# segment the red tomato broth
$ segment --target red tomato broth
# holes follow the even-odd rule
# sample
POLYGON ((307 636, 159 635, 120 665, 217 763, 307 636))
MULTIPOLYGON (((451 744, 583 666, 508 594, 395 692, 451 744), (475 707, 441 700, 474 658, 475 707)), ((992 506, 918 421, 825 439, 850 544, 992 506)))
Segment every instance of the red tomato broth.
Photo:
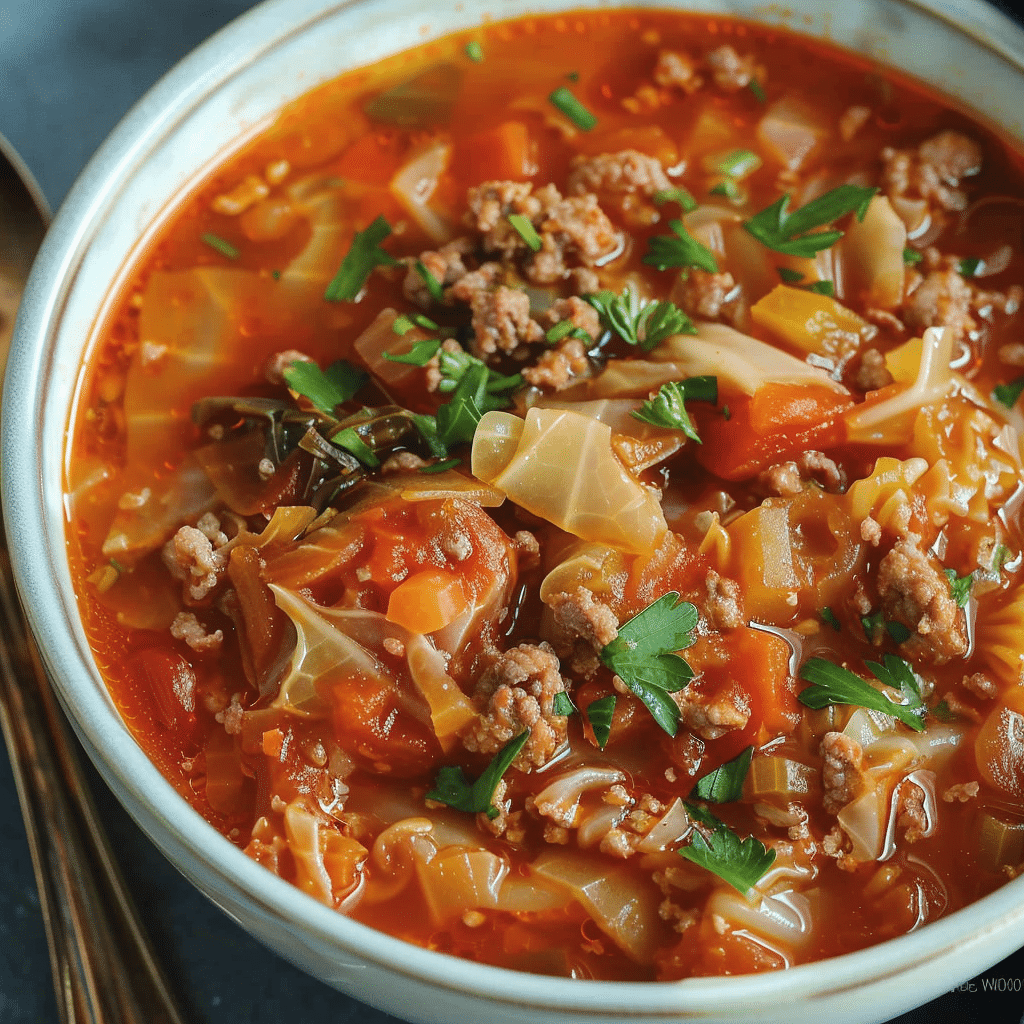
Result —
MULTIPOLYGON (((579 636, 560 654, 559 671, 579 710, 615 694, 611 731, 603 752, 587 719, 571 715, 556 753, 539 770, 506 772, 504 831, 429 798, 443 766, 458 765, 475 780, 492 758, 465 740, 491 710, 476 685, 505 651, 552 635, 552 604, 537 590, 546 576, 596 539, 517 508, 452 495, 445 504, 371 482, 331 500, 341 513, 321 527, 313 554, 297 528, 269 539, 259 533, 277 504, 299 505, 310 458, 296 454, 286 479, 248 479, 252 511, 217 515, 237 533, 211 593, 189 598, 161 562, 159 547, 182 524, 193 526, 212 501, 180 513, 155 546, 132 540, 123 555, 103 551, 114 521, 136 536, 135 512, 186 464, 185 451, 211 440, 188 411, 210 394, 279 400, 285 391, 263 373, 273 354, 294 349, 325 367, 339 357, 361 362, 352 344, 386 307, 414 314, 399 269, 376 270, 357 302, 324 302, 323 291, 357 234, 382 215, 394 229, 384 246, 393 256, 414 257, 437 246, 389 186, 397 171, 433 145, 453 147, 428 205, 457 234, 467 189, 491 178, 563 185, 577 158, 630 149, 656 158, 705 204, 713 176, 701 162, 727 150, 760 146, 753 133, 767 108, 750 88, 652 86, 652 68, 661 49, 701 56, 724 43, 752 56, 769 105, 797 94, 830 139, 790 173, 768 157, 744 181, 743 217, 816 180, 821 188, 854 178, 876 184, 881 149, 914 146, 948 128, 970 135, 985 154, 981 172, 964 180, 971 197, 1022 194, 1022 155, 953 105, 900 75, 783 30, 667 12, 584 12, 503 23, 436 42, 343 77, 303 98, 184 201, 136 267, 89 367, 71 442, 69 550, 85 628, 119 711, 155 763, 194 806, 260 862, 346 914, 419 945, 525 971, 601 979, 650 979, 762 971, 847 952, 902 933, 995 889, 1024 857, 986 864, 975 839, 986 812, 1013 833, 1024 813, 975 763, 975 735, 1013 701, 1013 685, 984 645, 1000 642, 990 621, 1016 623, 1021 529, 1011 496, 1021 474, 993 477, 983 514, 956 515, 955 532, 929 517, 955 503, 938 480, 905 483, 909 520, 878 548, 856 533, 862 515, 890 505, 856 503, 852 485, 870 478, 877 457, 921 458, 921 440, 902 435, 882 448, 848 436, 845 414, 905 391, 853 387, 856 359, 832 366, 839 388, 771 380, 750 396, 722 377, 718 404, 687 404, 701 440, 626 476, 658 488, 670 531, 642 553, 614 547, 576 579, 621 625, 672 589, 701 610, 679 732, 672 739, 579 636), (753 745, 756 758, 781 757, 822 776, 822 739, 847 727, 853 707, 812 710, 797 702, 797 665, 817 656, 856 670, 886 654, 904 655, 923 675, 931 708, 941 696, 961 738, 959 750, 936 768, 925 835, 912 840, 891 806, 893 846, 885 860, 857 857, 817 783, 794 812, 790 792, 710 806, 731 830, 771 843, 811 918, 787 939, 756 933, 714 911, 733 890, 677 854, 683 840, 642 852, 633 847, 695 782, 753 745), (860 603, 879 608, 881 561, 911 526, 957 576, 976 569, 988 588, 967 607, 967 650, 936 664, 918 656, 927 639, 865 634, 860 603), (298 633, 272 584, 324 617, 360 610, 381 615, 356 652, 282 698, 298 633), (175 309, 185 332, 221 331, 208 372, 185 371, 155 342, 151 374, 173 416, 163 433, 129 434, 147 334, 175 309), (635 947, 532 866, 563 854, 599 874, 628 879, 649 921, 635 947), (445 61, 461 78, 442 122, 405 128, 371 123, 363 104, 445 61), (536 801, 562 773, 594 764, 619 772, 620 781, 584 793, 573 825, 538 812, 536 801), (766 496, 758 474, 811 448, 825 453, 850 486, 803 478, 798 493, 766 496), (414 642, 438 655, 463 696, 444 707, 411 668, 414 642), (444 857, 458 858, 482 900, 445 917, 437 901, 453 897, 441 871, 444 857), (547 96, 563 84, 598 118, 593 132, 568 131, 547 96), (628 798, 632 823, 583 848, 577 834, 628 798), (500 906, 493 871, 521 879, 545 895, 500 906), (180 612, 201 614, 204 634, 223 633, 220 646, 168 632, 180 612), (390 848, 379 839, 388 828, 427 818, 435 825, 390 848), (237 214, 218 211, 251 177, 263 194, 237 214), (858 105, 870 114, 849 140, 832 127, 858 105), (985 575, 980 557, 1000 543, 1013 558, 985 575), (453 650, 445 632, 470 610, 478 616, 453 650), (757 550, 785 557, 776 580, 761 572, 757 550), (735 623, 725 590, 709 576, 741 582, 735 623), (439 732, 439 715, 472 715, 460 728, 439 732), (239 250, 231 261, 202 239, 211 234, 239 250), (822 595, 834 602, 839 631, 820 618, 822 595), (190 309, 222 303, 197 327, 190 309), (769 538, 768 518, 786 523, 786 536, 769 538), (994 692, 960 682, 982 674, 994 692), (467 57, 468 41, 479 41, 484 60, 467 57)), ((654 271, 640 257, 679 209, 643 213, 609 209, 624 251, 595 270, 606 289, 639 279, 652 297, 682 301, 678 271, 654 271)), ((982 397, 1017 373, 998 354, 1015 336, 1016 318, 997 309, 963 337, 957 366, 982 397)), ((374 381, 358 394, 365 404, 434 412, 443 400, 418 369, 390 387, 374 381)), ((752 303, 778 283, 776 266, 811 276, 809 261, 770 252, 762 274, 725 259, 752 303)), ((970 220, 935 239, 941 253, 988 258, 995 247, 970 220)), ((952 401, 936 401, 937 459, 959 451, 952 401)), ((873 341, 884 356, 918 333, 880 317, 873 341)), ((980 758, 1018 767, 1004 735, 990 723, 980 758)), ((873 785, 890 794, 933 755, 917 754, 873 785)), ((465 340, 469 318, 435 303, 424 312, 465 340)), ((496 372, 511 374, 528 362, 502 350, 479 351, 496 372)), ((981 284, 1004 291, 1021 280, 1017 249, 1006 268, 981 284)), ((615 338, 603 350, 608 367, 639 352, 615 338)), ((564 393, 583 402, 601 371, 593 368, 564 393)), ((963 455, 959 483, 986 468, 963 455)), ((839 295, 860 316, 869 312, 862 298, 839 295)), ((868 774, 883 754, 864 749, 868 774)), ((743 323, 750 335, 795 350, 743 323)))

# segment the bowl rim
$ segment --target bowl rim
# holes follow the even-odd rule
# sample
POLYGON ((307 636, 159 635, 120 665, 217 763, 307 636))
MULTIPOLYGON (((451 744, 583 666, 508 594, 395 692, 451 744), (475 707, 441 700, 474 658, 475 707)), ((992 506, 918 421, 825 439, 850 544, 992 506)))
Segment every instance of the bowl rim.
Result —
MULTIPOLYGON (((53 337, 98 221, 135 164, 160 135, 236 73, 238 61, 253 61, 291 36, 309 30, 317 21, 383 0, 264 0, 192 51, 137 102, 89 162, 63 204, 47 236, 24 293, 8 367, 2 407, 2 490, 12 563, 33 631, 57 643, 40 645, 57 693, 91 757, 150 837, 174 862, 197 862, 237 903, 257 905, 285 928, 307 930, 315 940, 423 984, 499 1003, 594 1017, 696 1017, 747 1010, 762 1017, 769 1001, 836 996, 921 968, 937 957, 960 956, 966 964, 993 963, 1021 943, 1009 937, 1024 920, 1024 878, 1014 880, 995 892, 919 930, 856 952, 767 974, 682 980, 678 983, 585 981, 532 975, 468 961, 417 947, 331 910, 255 863, 189 806, 118 723, 111 723, 111 707, 101 694, 74 682, 75 673, 92 671, 70 633, 53 634, 52 610, 76 615, 59 586, 61 545, 50 548, 46 531, 28 528, 47 519, 46 483, 35 446, 24 443, 27 423, 36 441, 42 437, 42 394, 51 371, 53 337), (971 958, 971 949, 987 937, 1002 936, 991 948, 997 955, 971 958)), ((950 24, 969 23, 968 33, 1024 73, 1024 30, 983 0, 961 0, 955 23, 941 0, 890 0, 950 24)))

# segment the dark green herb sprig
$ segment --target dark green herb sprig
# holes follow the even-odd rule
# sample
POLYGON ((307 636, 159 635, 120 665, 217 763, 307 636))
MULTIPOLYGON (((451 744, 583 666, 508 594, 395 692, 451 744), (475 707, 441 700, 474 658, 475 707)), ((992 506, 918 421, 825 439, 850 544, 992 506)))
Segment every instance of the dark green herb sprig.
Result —
POLYGON ((668 592, 620 627, 617 638, 602 648, 599 658, 605 666, 618 675, 627 688, 646 706, 661 728, 672 737, 678 730, 679 708, 669 695, 681 689, 693 678, 693 671, 685 660, 676 653, 694 644, 693 631, 698 623, 698 612, 693 604, 681 600, 678 592, 668 592))
POLYGON ((604 750, 609 740, 616 702, 616 694, 611 694, 591 702, 587 707, 585 713, 592 730, 599 749, 604 750))
POLYGON ((628 344, 639 347, 642 351, 649 352, 662 341, 676 334, 696 334, 696 329, 688 316, 672 302, 665 300, 645 302, 631 289, 627 287, 618 295, 608 289, 584 297, 597 311, 603 326, 617 335, 628 344))
POLYGON ((994 398, 1007 408, 1012 408, 1016 403, 1024 390, 1024 375, 1023 375, 1008 383, 998 385, 994 388, 992 393, 994 398))
POLYGON ((350 400, 368 380, 368 374, 344 360, 335 361, 323 372, 315 362, 297 360, 289 365, 283 372, 284 379, 291 390, 305 397, 321 412, 332 415, 336 407, 350 400))
POLYGON ((742 224, 746 230, 768 248, 793 256, 811 258, 819 251, 829 248, 843 236, 843 232, 836 229, 817 232, 813 230, 828 225, 852 212, 862 222, 872 198, 878 192, 877 188, 843 184, 829 191, 791 213, 787 212, 791 196, 786 194, 742 224))
POLYGON ((949 581, 951 595, 959 608, 964 608, 968 602, 972 585, 974 581, 974 573, 972 572, 963 577, 959 577, 955 570, 951 568, 945 568, 944 573, 949 581))
POLYGON ((717 376, 698 376, 678 382, 668 382, 661 386, 655 397, 644 402, 640 409, 632 412, 634 418, 657 427, 679 430, 698 443, 702 443, 685 407, 685 400, 693 400, 718 404, 717 376))
POLYGON ((692 796, 713 803, 725 803, 739 800, 742 796, 744 782, 751 763, 754 747, 749 745, 737 756, 701 778, 695 785, 692 796))
POLYGON ((391 226, 381 214, 364 231, 356 232, 349 250, 335 276, 327 287, 324 297, 327 301, 355 301, 370 274, 378 265, 398 266, 398 261, 389 253, 380 248, 380 243, 391 234, 391 226))
POLYGON ((850 670, 821 658, 810 658, 801 669, 801 678, 813 684, 798 695, 799 700, 807 706, 816 709, 838 704, 862 707, 889 715, 916 731, 923 731, 926 709, 922 701, 918 682, 909 664, 897 655, 885 654, 882 664, 865 661, 865 666, 880 682, 897 690, 903 697, 903 703, 897 703, 850 670))
POLYGON ((439 771, 433 788, 426 793, 426 798, 437 801, 455 809, 470 813, 486 813, 491 820, 499 815, 499 810, 492 803, 496 787, 524 746, 530 734, 528 729, 512 739, 498 752, 478 779, 471 783, 467 779, 461 766, 443 766, 439 771))
POLYGON ((715 874, 741 893, 745 893, 760 880, 775 861, 776 852, 766 848, 762 842, 753 836, 742 840, 727 825, 705 809, 687 802, 686 807, 689 814, 712 831, 707 837, 697 828, 693 829, 690 843, 679 850, 679 855, 715 874))
POLYGON ((672 268, 695 268, 702 269, 709 273, 718 273, 718 265, 711 251, 696 239, 691 236, 680 220, 671 220, 668 225, 674 234, 653 236, 649 241, 647 254, 642 258, 642 262, 662 271, 672 268))

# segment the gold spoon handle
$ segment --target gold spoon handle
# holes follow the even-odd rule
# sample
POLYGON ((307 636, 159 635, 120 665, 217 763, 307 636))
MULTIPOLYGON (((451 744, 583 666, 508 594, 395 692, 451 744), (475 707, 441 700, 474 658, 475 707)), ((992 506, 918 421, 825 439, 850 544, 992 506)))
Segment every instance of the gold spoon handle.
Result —
POLYGON ((49 946, 58 1006, 63 1024, 185 1024, 124 885, 87 789, 68 732, 44 672, 15 594, 7 549, 0 547, 0 717, 28 836, 49 946))

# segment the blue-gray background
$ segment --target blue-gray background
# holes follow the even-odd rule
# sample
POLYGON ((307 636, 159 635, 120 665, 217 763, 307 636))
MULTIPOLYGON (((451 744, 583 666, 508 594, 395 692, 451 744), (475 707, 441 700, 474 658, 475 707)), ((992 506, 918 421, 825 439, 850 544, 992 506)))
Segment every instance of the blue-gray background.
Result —
MULTIPOLYGON (((0 0, 0 129, 28 163, 55 211, 79 172, 105 136, 140 95, 188 51, 227 22, 254 5, 244 0, 7 0, 0 0)), ((387 1024, 395 1019, 328 989, 262 948, 189 886, 138 831, 95 776, 91 775, 101 814, 109 828, 124 871, 170 977, 181 993, 186 1019, 198 1024, 278 1024, 282 1020, 387 1024)), ((46 1024, 57 1021, 47 954, 29 856, 7 760, 0 753, 0 1024, 46 1024)), ((1024 995, 998 996, 985 991, 985 983, 1020 992, 1024 976, 1024 954, 1017 955, 978 978, 972 990, 957 991, 899 1019, 898 1024, 1018 1024, 1024 1007, 1024 995)), ((998 4, 1013 11, 1014 3, 998 4)))

